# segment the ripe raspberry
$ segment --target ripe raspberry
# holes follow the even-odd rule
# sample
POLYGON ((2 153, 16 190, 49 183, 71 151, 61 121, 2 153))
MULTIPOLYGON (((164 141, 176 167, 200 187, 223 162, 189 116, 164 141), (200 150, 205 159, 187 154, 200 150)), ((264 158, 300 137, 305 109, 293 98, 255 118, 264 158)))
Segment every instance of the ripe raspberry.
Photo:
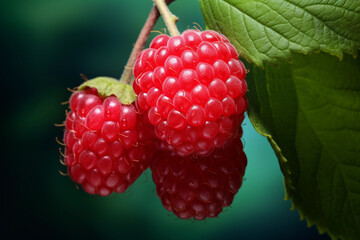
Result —
POLYGON ((247 162, 240 139, 234 139, 232 143, 225 149, 218 149, 210 156, 201 158, 185 157, 180 157, 169 152, 163 151, 156 155, 153 162, 150 165, 152 172, 153 181, 155 182, 158 195, 161 199, 163 205, 167 210, 172 212, 178 217, 183 219, 194 218, 198 220, 202 220, 208 217, 216 217, 223 209, 231 204, 235 195, 241 186, 247 162))
POLYGON ((245 95, 247 88, 245 80, 246 71, 242 62, 238 60, 238 54, 235 48, 225 36, 213 31, 203 31, 187 30, 179 36, 170 37, 166 35, 159 35, 153 39, 149 49, 143 50, 139 55, 134 67, 135 80, 133 84, 134 90, 138 96, 137 106, 148 115, 150 123, 155 126, 155 136, 161 140, 158 144, 161 149, 172 151, 183 157, 194 153, 201 156, 209 155, 216 148, 222 148, 235 137, 239 125, 243 120, 243 115, 247 108, 247 101, 245 95))
MULTIPOLYGON (((73 93, 70 99, 70 111, 66 117, 64 138, 65 146, 65 162, 67 166, 69 175, 74 182, 81 184, 83 188, 87 193, 105 196, 113 192, 121 193, 125 191, 140 175, 148 166, 149 161, 153 156, 154 152, 153 135, 151 126, 144 116, 138 114, 135 106, 131 104, 127 105, 121 103, 117 97, 111 94, 107 97, 99 93, 109 89, 116 90, 119 85, 118 81, 112 80, 109 86, 100 81, 103 85, 98 89, 91 87, 85 87, 83 90, 73 93)), ((97 86, 96 79, 84 83, 88 86, 97 86), (91 84, 91 81, 95 81, 95 84, 91 84)))

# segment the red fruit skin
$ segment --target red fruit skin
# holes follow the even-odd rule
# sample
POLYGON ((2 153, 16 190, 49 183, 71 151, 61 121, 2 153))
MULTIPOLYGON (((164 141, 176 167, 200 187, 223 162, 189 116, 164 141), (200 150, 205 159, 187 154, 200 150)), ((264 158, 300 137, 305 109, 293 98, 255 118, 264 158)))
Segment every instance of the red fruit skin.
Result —
POLYGON ((193 218, 199 220, 216 217, 222 212, 223 208, 230 205, 242 184, 244 174, 247 163, 247 159, 240 139, 236 138, 226 149, 218 149, 210 156, 199 158, 195 158, 191 156, 183 157, 178 156, 171 152, 159 151, 150 165, 153 180, 156 186, 157 193, 161 200, 163 205, 167 210, 173 212, 178 218, 185 219, 193 218))
POLYGON ((246 71, 244 64, 238 60, 238 54, 235 48, 225 36, 213 31, 205 31, 187 30, 179 36, 171 37, 164 35, 158 35, 151 43, 149 49, 145 49, 140 53, 134 66, 135 80, 133 84, 134 90, 138 96, 137 105, 141 111, 148 116, 150 122, 154 127, 157 147, 162 150, 173 151, 180 156, 196 155, 201 156, 208 156, 217 148, 223 148, 237 136, 238 128, 244 118, 244 113, 247 109, 246 98, 247 86, 245 81, 246 71))
POLYGON ((114 96, 103 98, 99 97, 96 89, 92 88, 87 89, 73 93, 70 99, 70 111, 67 115, 65 123, 65 132, 64 136, 65 150, 65 162, 70 177, 76 184, 81 184, 86 193, 106 196, 114 192, 121 193, 125 191, 141 174, 147 167, 155 152, 154 139, 152 127, 145 116, 137 113, 137 108, 133 105, 122 105, 118 99, 114 96))

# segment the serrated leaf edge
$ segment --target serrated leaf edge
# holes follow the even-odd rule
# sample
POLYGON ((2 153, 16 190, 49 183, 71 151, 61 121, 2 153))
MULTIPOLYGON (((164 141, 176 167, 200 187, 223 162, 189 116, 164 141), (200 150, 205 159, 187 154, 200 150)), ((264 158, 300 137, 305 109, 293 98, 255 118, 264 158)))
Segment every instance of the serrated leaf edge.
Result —
POLYGON ((287 165, 288 160, 284 157, 280 148, 277 144, 273 139, 271 135, 260 130, 258 126, 262 122, 258 122, 254 119, 253 119, 252 115, 249 115, 249 118, 256 131, 261 135, 265 137, 266 137, 275 153, 277 157, 280 167, 282 173, 283 173, 284 177, 283 179, 285 187, 284 186, 285 192, 285 196, 284 200, 290 200, 292 203, 291 211, 298 211, 300 220, 302 221, 305 220, 307 224, 308 229, 309 228, 315 225, 319 233, 319 234, 323 234, 327 233, 332 239, 338 239, 341 237, 332 235, 327 229, 321 227, 315 223, 310 220, 301 210, 302 209, 298 208, 292 198, 288 192, 288 188, 296 189, 293 186, 290 178, 291 172, 287 165))

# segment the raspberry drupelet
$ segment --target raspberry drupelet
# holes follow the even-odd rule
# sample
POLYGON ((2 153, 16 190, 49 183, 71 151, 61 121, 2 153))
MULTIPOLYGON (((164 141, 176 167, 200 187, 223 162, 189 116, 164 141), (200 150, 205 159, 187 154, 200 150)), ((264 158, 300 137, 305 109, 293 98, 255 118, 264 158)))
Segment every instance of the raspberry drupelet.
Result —
POLYGON ((167 210, 173 212, 178 218, 185 219, 193 218, 197 220, 201 220, 208 218, 216 217, 222 212, 223 208, 230 205, 242 184, 244 174, 247 163, 247 159, 243 151, 243 146, 241 140, 236 137, 226 149, 216 149, 210 156, 197 158, 191 156, 183 157, 178 156, 173 153, 164 151, 158 153, 150 165, 154 182, 156 186, 157 193, 161 200, 163 205, 167 210))
POLYGON ((83 188, 87 193, 105 196, 113 192, 120 193, 125 191, 140 175, 147 167, 154 153, 153 132, 147 118, 137 113, 136 107, 132 104, 126 105, 122 104, 117 97, 111 96, 103 98, 99 96, 98 91, 94 88, 87 88, 84 90, 73 93, 70 99, 70 111, 67 116, 65 123, 65 132, 64 136, 65 150, 65 163, 67 166, 69 175, 74 182, 81 184, 83 188))
POLYGON ((238 54, 235 48, 225 36, 213 31, 205 31, 187 30, 179 36, 170 37, 166 35, 159 35, 152 40, 149 48, 144 50, 139 54, 133 70, 135 78, 133 85, 134 91, 138 96, 136 104, 148 117, 150 122, 154 127, 158 147, 163 150, 172 151, 181 156, 187 156, 193 154, 201 156, 206 156, 210 154, 217 148, 222 148, 231 142, 233 138, 237 136, 237 130, 244 118, 244 113, 247 108, 247 100, 245 96, 247 89, 245 80, 246 70, 242 62, 238 60, 238 54))

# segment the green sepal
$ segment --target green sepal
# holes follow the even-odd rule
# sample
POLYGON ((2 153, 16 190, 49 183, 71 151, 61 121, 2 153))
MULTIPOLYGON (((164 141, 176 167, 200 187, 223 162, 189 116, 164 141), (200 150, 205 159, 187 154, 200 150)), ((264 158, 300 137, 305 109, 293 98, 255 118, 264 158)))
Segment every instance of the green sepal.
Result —
POLYGON ((108 77, 97 77, 95 78, 87 81, 83 83, 83 84, 79 86, 79 90, 83 90, 88 87, 95 88, 96 88, 100 97, 105 98, 112 95, 116 96, 122 104, 126 104, 127 105, 133 103, 136 99, 136 95, 133 89, 130 85, 123 83, 120 82, 116 79, 108 77))

